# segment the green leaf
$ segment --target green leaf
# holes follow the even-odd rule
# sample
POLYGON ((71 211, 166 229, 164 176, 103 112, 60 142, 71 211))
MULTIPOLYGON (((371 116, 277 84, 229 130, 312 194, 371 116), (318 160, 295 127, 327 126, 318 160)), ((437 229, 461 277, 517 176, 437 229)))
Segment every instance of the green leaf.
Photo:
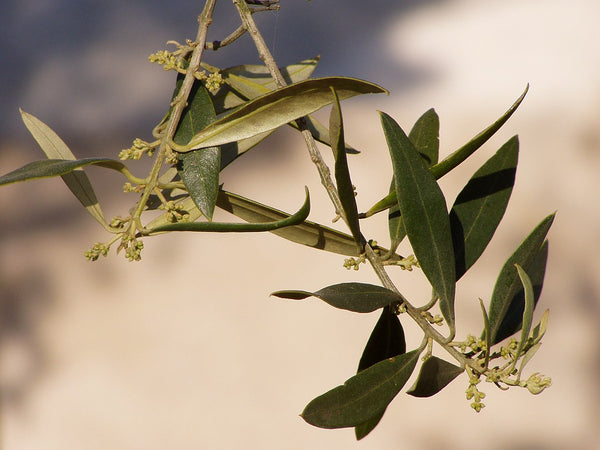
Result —
MULTIPOLYGON (((528 90, 528 85, 525 90, 515 102, 498 120, 475 136, 474 138, 440 162, 431 167, 431 172, 437 180, 459 165, 477 150, 498 131, 516 110, 523 100, 528 90)), ((363 216, 367 218, 396 204, 395 193, 392 192, 372 206, 363 216)))
POLYGON ((489 318, 483 302, 481 298, 479 298, 480 307, 482 311, 483 321, 484 323, 483 338, 485 342, 485 352, 484 367, 486 370, 489 366, 490 353, 491 349, 490 331, 490 327, 489 318))
MULTIPOLYGON (((178 172, 190 195, 202 213, 208 220, 212 220, 219 187, 219 173, 221 166, 221 153, 219 147, 210 147, 177 155, 180 161, 178 165, 178 172)), ((188 142, 195 134, 216 120, 216 115, 209 92, 200 81, 195 81, 188 99, 188 104, 183 113, 173 139, 176 143, 182 145, 188 142)), ((179 74, 174 96, 177 94, 183 81, 184 76, 179 74)))
POLYGON ((0 185, 4 185, 36 179, 60 176, 68 174, 82 167, 89 165, 96 165, 117 170, 124 166, 119 161, 103 158, 85 158, 87 159, 75 160, 53 159, 42 160, 33 162, 0 177, 0 185))
POLYGON ((524 308, 524 299, 522 285, 517 273, 514 269, 514 264, 518 264, 529 273, 534 285, 538 287, 536 298, 539 298, 544 277, 547 254, 547 246, 544 241, 554 219, 555 214, 551 214, 542 221, 526 238, 504 264, 496 281, 489 309, 490 333, 490 338, 492 346, 521 329, 522 316, 524 308))
POLYGON ((238 109, 218 120, 199 133, 185 146, 174 145, 175 151, 184 152, 197 148, 216 146, 243 139, 268 131, 316 111, 332 102, 331 87, 335 89, 340 99, 345 99, 359 94, 388 92, 377 85, 356 79, 339 77, 328 77, 324 78, 306 80, 266 94, 255 99, 245 104, 238 109))
POLYGON ((352 283, 343 283, 329 286, 313 293, 311 292, 296 290, 285 290, 274 292, 271 295, 281 298, 297 300, 304 299, 312 296, 316 297, 337 308, 362 313, 368 313, 389 305, 401 302, 401 297, 396 293, 386 288, 380 286, 362 283, 352 283))
MULTIPOLYGON (((417 121, 409 133, 409 138, 428 166, 429 167, 437 163, 439 155, 439 118, 434 109, 430 109, 423 114, 417 121)), ((406 235, 406 233, 397 202, 390 208, 388 216, 388 227, 391 241, 390 249, 393 253, 406 235)), ((389 192, 394 192, 395 199, 395 182, 393 176, 389 192)))
MULTIPOLYGON (((48 126, 36 117, 21 110, 20 111, 23 121, 30 132, 41 148, 49 159, 54 159, 75 160, 75 157, 63 140, 48 126)), ((66 185, 92 216, 104 227, 108 227, 107 223, 90 181, 84 171, 81 169, 72 172, 70 171, 65 173, 62 178, 66 185)))
POLYGON ((433 108, 425 112, 417 121, 411 130, 408 136, 411 141, 422 157, 425 161, 427 166, 430 167, 437 164, 439 156, 439 131, 440 125, 438 116, 433 108))
POLYGON ((459 375, 464 372, 464 369, 434 356, 430 356, 423 364, 417 379, 413 387, 406 393, 415 397, 429 397, 435 395, 445 387, 459 375))
POLYGON ((303 411, 302 416, 305 421, 312 425, 323 428, 337 428, 358 426, 380 414, 400 391, 414 370, 420 353, 417 349, 412 351, 380 362, 348 379, 345 383, 312 400, 303 411))
MULTIPOLYGON (((276 84, 268 69, 265 65, 241 65, 221 70, 202 62, 202 67, 207 70, 220 73, 225 83, 213 96, 216 112, 220 114, 232 108, 239 106, 248 100, 264 94, 277 88, 276 84)), ((281 72, 286 83, 292 84, 309 78, 318 64, 318 57, 280 68, 281 72)))
MULTIPOLYGON (((348 256, 358 257, 361 253, 352 236, 310 221, 305 221, 297 225, 275 230, 271 232, 290 241, 318 249, 348 256)), ((286 213, 266 205, 226 191, 220 191, 217 200, 217 206, 249 222, 259 222, 280 220, 289 216, 286 213)), ((373 249, 384 255, 389 250, 377 246, 373 249)), ((391 260, 401 260, 400 255, 393 255, 391 260)))
POLYGON ((530 278, 520 265, 515 264, 520 279, 524 289, 525 304, 522 319, 522 332, 518 347, 514 357, 515 362, 518 360, 529 337, 533 318, 533 313, 535 305, 534 289, 530 278))
POLYGON ((518 139, 516 136, 511 139, 474 174, 458 196, 450 213, 450 218, 456 266, 456 280, 460 279, 465 272, 474 264, 484 251, 491 239, 504 214, 513 189, 518 159, 518 152, 519 146, 518 139))
MULTIPOLYGON (((516 288, 516 292, 500 325, 496 337, 496 342, 499 342, 505 338, 512 335, 521 329, 525 305, 524 291, 520 280, 516 279, 519 283, 516 288)), ((548 241, 545 241, 531 263, 526 267, 533 284, 534 294, 534 308, 536 306, 542 291, 548 254, 548 241)))
POLYGON ((221 232, 256 232, 269 231, 288 226, 295 225, 304 221, 310 212, 310 202, 308 190, 306 188, 306 198, 302 207, 296 213, 281 220, 272 222, 256 223, 232 223, 210 222, 181 222, 156 226, 157 227, 150 228, 148 234, 153 234, 168 231, 188 231, 221 232))
POLYGON ((444 197, 442 192, 414 146, 396 122, 385 113, 380 113, 384 132, 392 159, 399 207, 409 240, 421 267, 436 293, 440 298, 440 308, 449 326, 454 327, 455 266, 450 225, 444 197))
MULTIPOLYGON (((398 316, 393 312, 389 306, 382 309, 382 313, 367 343, 359 363, 357 372, 360 372, 383 360, 402 354, 406 353, 406 344, 404 332, 398 316)), ((368 435, 377 425, 385 413, 385 408, 381 413, 361 424, 355 427, 355 431, 356 439, 359 440, 368 435)))
POLYGON ((360 231, 360 227, 358 217, 358 211, 355 198, 355 194, 350 175, 345 151, 344 132, 342 115, 338 97, 336 91, 332 87, 331 91, 335 101, 334 101, 330 116, 329 126, 331 147, 333 151, 335 161, 334 170, 338 193, 347 220, 348 226, 357 244, 362 248, 364 244, 364 239, 360 231))

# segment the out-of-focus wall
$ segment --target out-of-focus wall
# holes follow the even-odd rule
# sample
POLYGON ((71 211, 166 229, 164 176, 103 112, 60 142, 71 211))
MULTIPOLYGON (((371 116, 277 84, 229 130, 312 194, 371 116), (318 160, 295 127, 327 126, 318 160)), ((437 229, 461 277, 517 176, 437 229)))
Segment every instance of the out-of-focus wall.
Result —
MULTIPOLYGON (((505 220, 479 263, 458 287, 459 334, 477 333, 481 326, 477 297, 489 300, 496 274, 513 249, 545 215, 559 210, 551 233, 546 285, 535 318, 550 307, 549 331, 529 370, 552 376, 553 386, 538 397, 517 388, 505 393, 484 385, 486 409, 475 415, 464 398, 465 380, 460 378, 433 399, 416 399, 400 393, 373 434, 356 444, 351 430, 325 431, 307 426, 298 415, 308 400, 351 377, 376 317, 337 311, 314 300, 288 302, 268 297, 271 291, 290 288, 311 290, 342 281, 378 282, 366 266, 357 272, 342 269, 343 258, 295 246, 272 235, 243 236, 184 234, 147 238, 142 263, 129 263, 119 254, 90 264, 82 256, 87 247, 108 238, 58 180, 44 180, 0 188, 0 378, 3 449, 349 449, 454 449, 595 448, 600 395, 595 378, 600 362, 598 349, 600 209, 595 198, 599 191, 600 147, 600 46, 596 26, 600 5, 596 0, 433 0, 425 2, 282 0, 282 11, 258 16, 268 42, 283 65, 321 54, 316 76, 339 74, 369 79, 390 89, 391 95, 349 100, 343 104, 348 140, 363 152, 350 158, 360 209, 366 209, 388 189, 391 171, 376 109, 388 112, 407 130, 423 111, 434 106, 441 117, 441 153, 447 154, 497 118, 530 82, 530 91, 523 105, 501 132, 466 167, 444 178, 442 185, 451 200, 475 169, 516 132, 522 147, 516 187, 505 220)), ((147 55, 163 47, 166 40, 192 38, 201 2, 69 2, 57 0, 8 1, 3 7, 4 24, 0 29, 0 172, 5 173, 42 155, 19 121, 18 105, 51 125, 79 156, 115 155, 135 137, 149 138, 169 99, 173 75, 145 63, 147 55)), ((314 219, 326 223, 333 215, 299 137, 286 130, 223 172, 225 188, 291 211, 302 202, 304 184, 311 189, 314 219)), ((108 216, 127 213, 135 194, 119 194, 120 177, 91 167, 89 171, 108 216)), ((231 2, 219 2, 212 39, 219 39, 237 26, 231 2)), ((250 62, 242 54, 252 47, 247 41, 221 55, 210 55, 211 63, 229 65, 250 62)), ((414 297, 424 292, 415 275, 389 270, 401 289, 414 297)), ((365 224, 366 234, 386 244, 387 226, 383 215, 365 224)), ((409 346, 420 343, 420 333, 403 317, 409 346)))

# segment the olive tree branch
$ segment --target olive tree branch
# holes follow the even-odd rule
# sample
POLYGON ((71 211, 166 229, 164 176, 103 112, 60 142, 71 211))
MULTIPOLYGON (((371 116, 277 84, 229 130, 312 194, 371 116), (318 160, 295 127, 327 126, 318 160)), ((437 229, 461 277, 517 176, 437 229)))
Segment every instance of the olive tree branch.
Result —
MULTIPOLYGON (((448 344, 448 339, 436 330, 432 326, 422 314, 420 310, 412 305, 398 290, 385 270, 384 266, 379 257, 373 250, 367 242, 365 246, 365 255, 384 287, 397 293, 401 298, 407 313, 419 326, 424 332, 426 337, 430 337, 439 344, 464 367, 469 366, 478 372, 482 370, 475 360, 470 359, 448 344)), ((287 85, 277 65, 253 19, 252 13, 245 0, 232 0, 246 28, 253 40, 260 58, 265 64, 279 88, 287 85)), ((336 188, 331 178, 331 173, 316 145, 315 141, 310 131, 306 128, 305 118, 296 120, 305 140, 311 159, 316 166, 323 184, 339 216, 348 224, 348 220, 344 211, 336 188)))

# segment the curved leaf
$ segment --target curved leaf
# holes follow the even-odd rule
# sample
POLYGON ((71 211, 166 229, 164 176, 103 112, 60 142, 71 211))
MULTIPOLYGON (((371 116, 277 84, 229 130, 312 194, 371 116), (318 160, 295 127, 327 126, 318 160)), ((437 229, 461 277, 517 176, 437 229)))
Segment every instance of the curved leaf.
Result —
MULTIPOLYGON (((382 309, 382 313, 372 332, 361 357, 357 372, 360 372, 379 362, 397 355, 406 353, 406 342, 404 332, 398 316, 392 312, 390 307, 386 307, 382 309)), ((367 421, 355 427, 355 434, 358 441, 368 435, 377 425, 385 413, 385 408, 381 413, 373 417, 367 421)))
POLYGON ((335 101, 334 101, 331 112, 329 126, 331 147, 333 151, 335 161, 334 170, 338 194, 346 217, 348 226, 357 244, 362 248, 364 244, 364 239, 360 231, 357 208, 354 189, 351 179, 345 152, 344 132, 342 115, 338 97, 335 90, 332 87, 331 91, 335 101))
POLYGON ((409 240, 422 269, 440 299, 440 308, 449 326, 453 328, 454 320, 455 273, 455 266, 450 225, 444 197, 434 178, 414 146, 396 122, 387 114, 380 112, 382 125, 393 163, 394 175, 398 200, 398 204, 409 240))
POLYGON ((531 279, 529 277, 522 267, 517 264, 515 264, 519 277, 523 286, 525 301, 524 310, 522 318, 522 327, 521 338, 516 352, 515 353, 514 358, 515 362, 518 360, 528 339, 531 328, 535 303, 534 291, 531 279))
POLYGON ((514 264, 518 264, 530 274, 535 284, 539 283, 539 290, 536 296, 538 299, 543 281, 543 275, 545 271, 545 265, 547 254, 547 246, 544 241, 554 219, 555 214, 551 214, 542 221, 526 238, 504 264, 496 281, 489 309, 490 333, 490 338, 492 346, 520 329, 524 307, 524 300, 522 292, 522 285, 517 273, 514 269, 514 264))
MULTIPOLYGON (((309 221, 305 221, 297 225, 279 229, 271 232, 287 240, 314 248, 348 256, 359 257, 360 251, 352 236, 322 225, 309 221)), ((289 215, 274 208, 226 191, 220 191, 217 200, 217 206, 249 222, 259 222, 281 220, 289 215)), ((374 250, 381 254, 389 253, 387 249, 375 245, 374 250)), ((403 257, 394 254, 391 260, 399 260, 403 257)))
POLYGON ((460 279, 465 272, 474 264, 484 251, 491 239, 504 214, 513 189, 518 159, 519 142, 516 136, 510 140, 476 172, 459 194, 450 212, 450 218, 456 266, 456 280, 460 279))
MULTIPOLYGON (((75 157, 63 140, 48 126, 36 117, 21 110, 20 111, 23 121, 30 132, 41 148, 49 159, 54 159, 75 160, 75 157)), ((62 178, 69 189, 95 219, 105 227, 109 227, 107 223, 90 181, 83 169, 65 173, 62 178)))
POLYGON ((306 407, 301 415, 305 421, 312 425, 323 428, 338 428, 359 426, 379 414, 385 409, 402 388, 414 370, 420 353, 417 349, 412 351, 380 362, 348 379, 345 383, 312 400, 306 407))
POLYGON ((303 81, 266 94, 249 102, 205 128, 202 132, 196 134, 188 144, 184 146, 174 145, 174 149, 180 152, 184 152, 198 148, 216 146, 243 139, 268 131, 316 111, 332 102, 331 87, 335 89, 340 99, 345 99, 356 95, 370 93, 382 93, 387 91, 377 85, 356 79, 340 77, 328 77, 303 81))
POLYGON ((269 231, 288 226, 295 225, 304 221, 310 212, 310 202, 308 190, 306 188, 306 198, 302 207, 294 214, 286 218, 279 221, 259 223, 232 223, 210 222, 181 222, 170 224, 162 225, 149 229, 148 234, 153 234, 168 231, 188 231, 221 232, 256 232, 269 231))
POLYGON ((401 301, 401 297, 396 293, 386 288, 380 286, 362 283, 340 283, 342 284, 331 285, 313 293, 305 291, 293 290, 286 290, 274 292, 271 295, 281 298, 291 299, 295 300, 304 299, 310 296, 314 296, 337 308, 362 313, 368 313, 378 309, 401 301))
POLYGON ((464 371, 464 369, 434 356, 432 356, 423 363, 418 377, 415 383, 407 393, 415 397, 429 397, 434 395, 440 391, 464 371))
MULTIPOLYGON (((180 161, 178 165, 178 172, 191 197, 202 213, 208 220, 212 220, 219 187, 219 174, 221 166, 221 150, 217 147, 210 147, 177 155, 180 161)), ((177 129, 173 137, 174 142, 182 145, 189 141, 195 134, 216 120, 216 116, 210 95, 206 88, 200 81, 196 81, 193 86, 188 99, 188 105, 184 110, 177 129)), ((180 73, 174 96, 178 92, 184 77, 180 73)))

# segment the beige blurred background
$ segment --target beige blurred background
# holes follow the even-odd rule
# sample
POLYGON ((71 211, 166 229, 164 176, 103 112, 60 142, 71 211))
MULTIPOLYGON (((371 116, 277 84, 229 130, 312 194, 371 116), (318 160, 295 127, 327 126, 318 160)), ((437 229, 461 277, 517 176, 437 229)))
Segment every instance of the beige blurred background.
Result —
MULTIPOLYGON (((497 118, 530 82, 531 89, 523 105, 499 134, 466 167, 442 179, 450 203, 473 171, 516 132, 522 146, 516 187, 506 216, 483 258, 460 283, 457 300, 460 335, 481 330, 478 296, 489 302, 496 275, 507 256, 544 216, 559 211, 550 235, 550 254, 544 291, 535 318, 550 307, 550 326, 542 347, 527 369, 552 376, 553 386, 538 397, 517 389, 501 392, 491 385, 484 386, 486 409, 476 415, 464 398, 464 376, 432 399, 415 399, 402 393, 392 403, 377 430, 357 444, 351 430, 325 431, 308 426, 298 415, 308 401, 352 376, 377 315, 358 315, 335 310, 316 301, 288 302, 268 297, 271 291, 294 288, 311 290, 342 281, 378 282, 368 268, 346 272, 342 257, 295 246, 272 235, 179 234, 146 239, 142 263, 129 263, 119 254, 89 264, 82 255, 95 242, 109 239, 57 179, 0 188, 0 371, 2 448, 7 450, 70 449, 589 449, 598 447, 599 294, 600 212, 596 199, 600 184, 600 42, 597 25, 600 5, 596 0, 557 0, 323 1, 282 0, 282 10, 258 18, 268 41, 282 65, 322 54, 316 76, 349 75, 381 83, 392 95, 350 100, 343 105, 348 140, 363 152, 350 160, 360 208, 365 210, 387 190, 391 172, 376 109, 390 113, 407 130, 425 109, 435 107, 441 118, 441 154, 447 154, 497 118)), ((115 155, 135 137, 147 138, 170 98, 173 76, 145 61, 168 40, 192 38, 202 2, 109 2, 44 0, 8 1, 2 6, 0 90, 0 166, 2 174, 42 156, 18 118, 19 106, 53 126, 78 156, 115 155)), ((307 184, 314 200, 311 219, 327 223, 333 215, 298 135, 285 129, 222 173, 226 189, 289 210, 299 207, 307 184)), ((89 172, 107 216, 125 214, 136 198, 120 193, 121 178, 92 167, 89 172)), ((237 25, 231 2, 220 2, 211 39, 220 39, 237 25)), ((420 276, 389 270, 398 287, 418 302, 424 291, 420 276)), ((248 40, 208 61, 225 66, 252 61, 242 55, 251 48, 248 40)), ((385 215, 364 223, 365 233, 387 246, 385 215)), ((403 317, 409 347, 419 345, 420 333, 403 317)))

